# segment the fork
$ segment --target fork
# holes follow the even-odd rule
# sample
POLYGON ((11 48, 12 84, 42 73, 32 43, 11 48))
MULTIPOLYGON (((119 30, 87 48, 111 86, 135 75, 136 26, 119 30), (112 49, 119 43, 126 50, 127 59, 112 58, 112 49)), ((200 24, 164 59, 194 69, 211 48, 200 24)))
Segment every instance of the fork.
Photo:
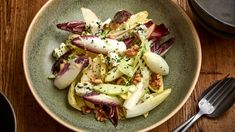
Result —
POLYGON ((235 88, 235 79, 233 78, 228 78, 228 74, 223 80, 219 81, 211 86, 209 86, 213 88, 207 92, 201 99, 198 104, 199 110, 199 112, 186 121, 181 125, 177 128, 172 131, 175 132, 185 132, 203 115, 209 115, 213 113, 223 102, 235 88))

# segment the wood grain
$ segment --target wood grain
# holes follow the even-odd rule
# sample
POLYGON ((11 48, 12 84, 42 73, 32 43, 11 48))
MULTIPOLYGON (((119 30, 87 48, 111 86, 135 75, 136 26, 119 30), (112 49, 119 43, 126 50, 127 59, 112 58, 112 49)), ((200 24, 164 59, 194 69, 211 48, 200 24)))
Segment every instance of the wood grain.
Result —
MULTIPOLYGON (((29 89, 24 76, 22 62, 22 51, 24 39, 27 29, 31 21, 37 12, 47 0, 1 0, 0 5, 0 27, 1 31, 0 38, 0 90, 7 95, 7 96, 12 103, 16 113, 17 121, 17 128, 18 132, 35 132, 48 131, 52 132, 57 131, 62 131, 66 132, 70 130, 62 126, 45 113, 43 109, 38 104, 32 95, 29 89)), ((195 89, 193 93, 181 110, 169 120, 160 126, 152 130, 152 132, 166 132, 171 130, 192 115, 196 113, 197 100, 200 95, 206 88, 210 84, 216 80, 221 78, 229 73, 233 76, 235 76, 235 41, 219 38, 211 34, 201 27, 194 18, 190 10, 186 0, 175 0, 192 19, 199 34, 202 46, 202 67, 199 79, 195 89)), ((235 108, 233 107, 221 117, 214 119, 201 118, 190 130, 190 132, 199 131, 212 132, 231 131, 235 131, 235 108)))

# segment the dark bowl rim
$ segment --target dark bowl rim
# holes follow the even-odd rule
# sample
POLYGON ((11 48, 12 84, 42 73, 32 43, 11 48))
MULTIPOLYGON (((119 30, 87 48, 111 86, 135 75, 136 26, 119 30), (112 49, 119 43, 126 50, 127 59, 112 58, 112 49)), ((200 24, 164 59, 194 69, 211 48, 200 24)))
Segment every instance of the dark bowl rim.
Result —
MULTIPOLYGON (((222 24, 231 28, 234 28, 235 30, 235 24, 229 23, 218 18, 213 15, 207 11, 203 9, 202 5, 200 4, 195 0, 189 0, 189 2, 195 2, 196 5, 197 3, 197 5, 200 9, 202 11, 208 16, 209 16, 214 20, 217 22, 222 24)), ((191 7, 192 5, 195 9, 194 4, 192 4, 191 3, 191 7)))
POLYGON ((8 105, 10 106, 11 112, 13 116, 14 120, 14 127, 15 127, 14 131, 16 132, 17 130, 17 121, 14 109, 11 103, 7 97, 4 93, 0 91, 0 95, 2 95, 5 100, 6 100, 8 105))
POLYGON ((190 4, 192 4, 189 0, 189 3, 191 10, 193 13, 193 14, 197 19, 197 20, 202 26, 203 27, 208 31, 213 34, 219 37, 223 37, 222 38, 235 40, 235 34, 230 33, 221 31, 208 24, 204 21, 204 18, 203 20, 195 10, 195 8, 190 4))

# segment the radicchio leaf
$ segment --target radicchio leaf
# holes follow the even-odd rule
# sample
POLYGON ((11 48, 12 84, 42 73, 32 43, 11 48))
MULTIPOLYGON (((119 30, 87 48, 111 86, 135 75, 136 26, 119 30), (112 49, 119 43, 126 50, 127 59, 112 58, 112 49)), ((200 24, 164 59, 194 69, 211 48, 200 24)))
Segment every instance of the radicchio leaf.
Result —
MULTIPOLYGON (((51 71, 52 69, 52 73, 55 75, 58 75, 56 74, 60 75, 67 71, 69 66, 69 63, 67 61, 69 57, 69 56, 73 54, 75 50, 73 49, 68 50, 65 54, 64 54, 57 59, 53 65, 51 71)), ((83 67, 83 68, 87 66, 88 66, 89 62, 89 60, 84 56, 77 56, 76 60, 74 61, 78 64, 82 63, 83 67)))
POLYGON ((111 23, 121 24, 125 22, 130 18, 132 14, 129 12, 125 10, 121 10, 119 11, 115 14, 113 19, 112 19, 111 23))
POLYGON ((127 49, 136 44, 140 44, 141 42, 141 40, 137 34, 134 34, 129 37, 122 40, 125 44, 127 49))
POLYGON ((152 41, 151 47, 150 47, 152 52, 153 52, 162 56, 170 49, 175 40, 175 37, 171 38, 170 39, 166 41, 161 44, 160 43, 160 39, 165 36, 169 34, 170 33, 168 28, 163 24, 152 26, 153 24, 155 23, 152 21, 148 21, 150 22, 145 23, 145 25, 149 30, 152 27, 153 27, 153 29, 149 31, 153 32, 149 34, 151 35, 148 35, 148 39, 151 41, 152 41))
POLYGON ((158 50, 160 45, 160 41, 158 40, 156 40, 152 42, 150 47, 152 52, 154 52, 158 50))
POLYGON ((161 44, 159 44, 159 41, 155 43, 152 43, 151 47, 151 51, 162 56, 171 48, 175 40, 175 37, 173 37, 169 39, 161 44))
MULTIPOLYGON (((93 35, 85 35, 81 36, 79 35, 78 37, 74 38, 73 39, 71 42, 73 44, 77 46, 77 44, 78 46, 77 41, 83 39, 95 38, 97 36, 93 35)), ((83 47, 82 46, 82 48, 83 48, 83 47)))
POLYGON ((113 96, 113 97, 103 94, 89 94, 87 95, 86 95, 82 98, 85 98, 83 99, 89 101, 95 104, 102 105, 117 106, 121 104, 120 100, 116 97, 113 96))
POLYGON ((57 59, 53 65, 51 71, 52 69, 52 72, 54 75, 60 72, 61 68, 60 68, 62 64, 65 64, 67 59, 74 51, 73 49, 72 49, 68 51, 57 59))
POLYGON ((119 11, 115 14, 113 19, 112 20, 110 24, 110 28, 113 29, 119 28, 118 27, 118 26, 125 22, 130 18, 132 14, 129 12, 125 10, 120 10, 122 11, 119 11))
POLYGON ((86 23, 82 21, 73 21, 71 22, 61 23, 56 25, 57 27, 58 28, 62 30, 68 31, 74 33, 82 33, 85 29, 85 27, 86 23))
POLYGON ((84 68, 88 66, 89 64, 89 59, 87 57, 83 56, 78 56, 76 60, 74 61, 78 64, 82 64, 82 68, 84 68))
POLYGON ((130 37, 123 40, 123 41, 126 45, 127 49, 130 48, 136 37, 132 36, 134 37, 130 37))
POLYGON ((65 63, 60 65, 63 65, 63 69, 62 67, 61 69, 57 74, 57 75, 61 75, 65 73, 68 69, 70 64, 68 63, 65 63))
POLYGON ((109 119, 114 126, 116 127, 118 124, 118 119, 119 121, 118 116, 118 110, 117 106, 113 106, 103 105, 103 109, 106 113, 109 118, 109 119))
POLYGON ((162 24, 159 24, 161 25, 157 25, 154 30, 151 34, 149 38, 150 40, 154 39, 158 39, 158 40, 162 37, 167 35, 168 33, 169 35, 169 29, 164 26, 166 25, 162 24))
POLYGON ((151 20, 146 23, 144 25, 148 28, 153 24, 155 23, 151 20))
POLYGON ((57 88, 62 89, 66 88, 75 80, 78 75, 82 70, 84 67, 88 65, 88 59, 82 56, 80 56, 73 54, 73 56, 68 56, 70 57, 68 61, 66 61, 66 63, 61 64, 60 67, 61 67, 59 72, 60 73, 56 74, 56 77, 54 81, 54 84, 57 88), (76 58, 73 58, 74 57, 76 58))
POLYGON ((87 39, 97 37, 93 35, 85 35, 83 36, 79 36, 75 38, 71 41, 71 43, 79 48, 87 50, 91 50, 90 51, 95 53, 97 52, 89 49, 85 49, 84 45, 79 43, 81 39, 87 39))
POLYGON ((78 37, 73 38, 72 43, 72 44, 76 44, 76 40, 87 39, 91 38, 95 38, 97 36, 93 35, 81 35, 83 36, 79 35, 78 36, 78 37))

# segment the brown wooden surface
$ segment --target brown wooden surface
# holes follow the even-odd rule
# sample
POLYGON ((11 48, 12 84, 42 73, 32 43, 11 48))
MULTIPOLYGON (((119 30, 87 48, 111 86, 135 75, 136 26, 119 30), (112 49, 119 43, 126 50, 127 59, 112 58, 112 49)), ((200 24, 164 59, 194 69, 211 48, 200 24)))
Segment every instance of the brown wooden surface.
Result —
MULTIPOLYGON (((0 53, 0 90, 7 95, 7 96, 12 103, 16 113, 18 132, 48 131, 52 132, 57 131, 71 131, 64 127, 51 118, 38 104, 32 95, 29 89, 24 76, 22 61, 22 51, 25 34, 30 23, 34 16, 47 0, 1 0, 0 5, 0 10, 1 14, 0 19, 1 38, 0 53)), ((152 131, 166 132, 171 130, 192 115, 196 113, 196 107, 197 99, 205 88, 215 80, 221 78, 229 73, 235 77, 235 40, 228 40, 216 37, 203 29, 194 19, 187 4, 186 0, 177 0, 178 4, 182 7, 193 20, 201 40, 202 50, 202 67, 198 83, 193 93, 187 102, 179 112, 169 120, 152 131)), ((189 131, 209 131, 214 132, 235 131, 235 107, 233 107, 221 117, 214 119, 201 118, 189 131)))

